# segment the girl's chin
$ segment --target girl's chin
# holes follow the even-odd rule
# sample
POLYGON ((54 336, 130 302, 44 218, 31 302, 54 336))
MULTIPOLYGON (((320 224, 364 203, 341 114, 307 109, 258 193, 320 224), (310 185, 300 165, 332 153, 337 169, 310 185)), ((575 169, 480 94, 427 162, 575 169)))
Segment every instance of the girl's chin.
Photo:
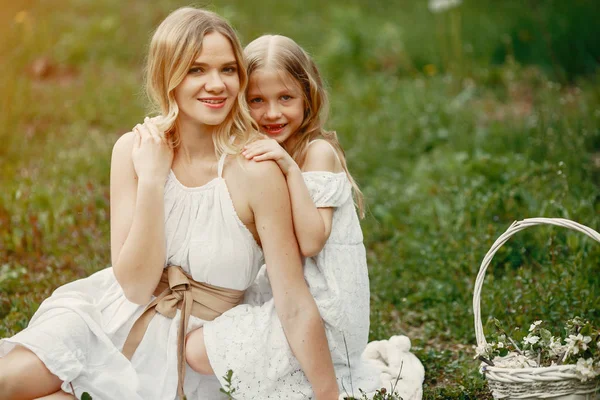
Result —
POLYGON ((285 141, 285 136, 280 134, 278 134, 274 135, 267 132, 262 132, 270 138, 275 140, 279 143, 281 144, 282 143, 285 141))

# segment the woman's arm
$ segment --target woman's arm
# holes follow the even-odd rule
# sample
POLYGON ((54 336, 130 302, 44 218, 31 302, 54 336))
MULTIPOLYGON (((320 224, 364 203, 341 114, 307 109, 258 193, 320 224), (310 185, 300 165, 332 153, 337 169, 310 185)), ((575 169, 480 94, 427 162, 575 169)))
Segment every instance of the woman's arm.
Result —
POLYGON ((246 163, 249 202, 254 214, 255 224, 262 243, 268 273, 273 290, 275 306, 286 336, 292 350, 312 386, 317 399, 338 399, 339 391, 323 324, 315 302, 306 285, 299 253, 293 230, 288 189, 284 177, 275 163, 246 163))
POLYGON ((117 141, 113 149, 111 164, 110 193, 111 225, 111 256, 114 273, 128 300, 138 304, 147 304, 160 278, 164 264, 165 255, 164 230, 164 203, 165 165, 168 164, 167 173, 172 161, 172 150, 161 148, 161 144, 154 139, 149 131, 142 128, 137 133, 131 132, 124 135, 117 141))

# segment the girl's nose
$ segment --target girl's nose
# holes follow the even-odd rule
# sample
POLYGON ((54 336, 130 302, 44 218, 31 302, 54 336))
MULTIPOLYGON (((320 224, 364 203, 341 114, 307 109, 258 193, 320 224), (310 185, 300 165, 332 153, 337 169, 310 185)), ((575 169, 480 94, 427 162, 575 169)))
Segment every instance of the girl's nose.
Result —
POLYGON ((267 111, 266 116, 268 119, 273 120, 277 119, 281 117, 281 112, 278 106, 276 105, 270 105, 267 111))

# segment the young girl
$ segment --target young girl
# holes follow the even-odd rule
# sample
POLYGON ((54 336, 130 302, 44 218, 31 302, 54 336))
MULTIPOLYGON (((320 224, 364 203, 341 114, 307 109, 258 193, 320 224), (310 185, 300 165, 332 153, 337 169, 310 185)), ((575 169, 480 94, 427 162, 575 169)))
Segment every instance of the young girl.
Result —
MULTIPOLYGON (((295 233, 305 262, 304 274, 325 323, 328 341, 341 393, 358 392, 358 388, 368 392, 380 386, 378 371, 360 359, 367 343, 369 330, 369 283, 363 238, 352 193, 362 215, 363 209, 361 193, 348 171, 343 152, 334 132, 323 129, 328 107, 327 95, 315 64, 303 49, 288 37, 267 35, 254 40, 245 49, 249 78, 247 97, 251 115, 267 138, 247 145, 242 153, 247 159, 259 162, 275 160, 285 175, 290 196, 295 233)), ((238 385, 236 399, 297 399, 310 398, 310 386, 285 339, 265 285, 258 285, 253 294, 247 293, 246 299, 250 305, 236 307, 204 326, 204 339, 211 366, 217 377, 223 376, 229 369, 233 370, 234 382, 238 385)))
POLYGON ((139 125, 115 143, 111 165, 111 239, 112 267, 57 289, 39 308, 27 328, 11 338, 0 340, 0 398, 9 400, 40 398, 58 400, 89 393, 96 400, 174 400, 186 394, 188 399, 222 399, 217 379, 190 373, 186 375, 186 335, 237 304, 255 278, 265 255, 280 323, 287 337, 286 348, 292 348, 318 399, 334 400, 339 395, 321 318, 303 277, 301 261, 292 226, 290 205, 283 176, 275 163, 253 163, 238 154, 252 133, 252 121, 246 109, 244 92, 247 81, 241 46, 232 28, 216 14, 192 8, 182 8, 169 15, 159 26, 152 39, 148 61, 147 87, 162 116, 159 122, 165 137, 149 124, 139 125))

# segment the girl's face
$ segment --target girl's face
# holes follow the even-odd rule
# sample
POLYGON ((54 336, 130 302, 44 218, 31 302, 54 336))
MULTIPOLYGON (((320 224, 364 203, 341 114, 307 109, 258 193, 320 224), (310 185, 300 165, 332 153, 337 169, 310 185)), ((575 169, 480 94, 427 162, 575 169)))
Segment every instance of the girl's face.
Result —
POLYGON ((221 124, 226 118, 236 101, 240 87, 238 72, 238 65, 229 39, 217 32, 211 32, 203 38, 201 53, 191 66, 185 78, 174 90, 175 99, 179 108, 179 117, 198 124, 214 126, 221 124))
POLYGON ((251 115, 260 127, 261 131, 282 144, 293 135, 300 127, 304 118, 304 102, 302 89, 299 83, 286 73, 270 69, 259 69, 250 74, 247 97, 251 115))

